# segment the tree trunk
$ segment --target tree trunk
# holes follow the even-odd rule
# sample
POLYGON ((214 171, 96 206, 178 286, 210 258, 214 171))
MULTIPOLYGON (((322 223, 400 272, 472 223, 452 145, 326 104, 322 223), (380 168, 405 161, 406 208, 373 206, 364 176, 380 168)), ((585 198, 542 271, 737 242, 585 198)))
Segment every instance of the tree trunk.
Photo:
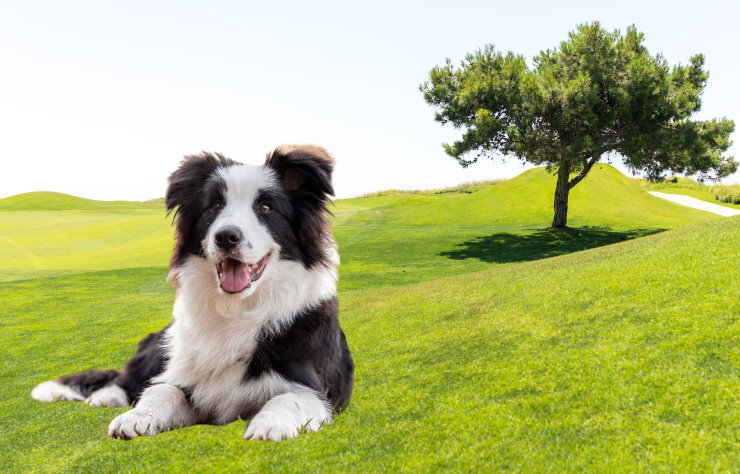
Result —
POLYGON ((562 164, 559 168, 557 176, 557 183, 555 192, 554 207, 554 216, 552 224, 552 229, 560 229, 566 227, 567 220, 568 202, 570 186, 569 184, 570 166, 569 164, 562 164))

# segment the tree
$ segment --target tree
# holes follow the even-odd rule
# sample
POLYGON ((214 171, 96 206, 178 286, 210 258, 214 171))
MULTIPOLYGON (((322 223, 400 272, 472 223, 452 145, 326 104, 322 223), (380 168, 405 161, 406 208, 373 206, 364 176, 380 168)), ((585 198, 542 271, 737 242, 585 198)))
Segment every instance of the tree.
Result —
POLYGON ((564 228, 567 222, 568 198, 570 190, 585 178, 595 163, 606 157, 620 157, 631 170, 645 172, 649 179, 659 179, 665 171, 697 175, 704 179, 718 179, 734 172, 739 165, 734 159, 723 155, 732 143, 729 138, 734 129, 734 122, 725 118, 693 122, 689 117, 701 107, 700 97, 708 79, 702 54, 693 55, 687 64, 670 67, 660 54, 652 56, 643 44, 644 35, 631 25, 623 36, 619 30, 609 33, 597 23, 579 25, 558 48, 541 52, 535 58, 531 69, 522 56, 510 52, 503 54, 490 45, 468 55, 457 69, 448 58, 445 65, 434 67, 420 88, 426 101, 436 109, 435 120, 465 130, 461 138, 452 144, 444 144, 445 151, 466 168, 482 157, 494 158, 499 153, 544 166, 557 174, 552 228, 564 228))

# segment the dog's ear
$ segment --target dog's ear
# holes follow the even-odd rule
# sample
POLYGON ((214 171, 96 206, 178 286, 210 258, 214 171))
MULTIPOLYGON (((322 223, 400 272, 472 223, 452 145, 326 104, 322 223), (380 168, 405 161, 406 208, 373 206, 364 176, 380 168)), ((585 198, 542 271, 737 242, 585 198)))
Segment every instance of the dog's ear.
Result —
MULTIPOLYGON (((196 155, 185 156, 180 165, 169 177, 168 186, 165 197, 165 203, 168 215, 174 211, 175 230, 175 246, 170 263, 171 270, 180 265, 188 255, 199 252, 197 247, 187 247, 200 244, 194 240, 198 218, 207 204, 204 195, 204 187, 217 168, 237 163, 219 153, 214 154, 203 152, 196 155)), ((177 280, 171 276, 171 281, 177 280)))
POLYGON ((328 200, 334 193, 331 178, 335 162, 329 153, 323 148, 311 145, 300 145, 298 146, 282 146, 277 148, 267 156, 265 166, 273 170, 286 190, 290 193, 301 194, 303 198, 312 196, 322 201, 328 200))
POLYGON ((288 194, 293 208, 292 226, 299 240, 304 264, 308 267, 323 263, 331 264, 336 258, 335 248, 327 218, 328 211, 326 207, 334 193, 331 178, 334 167, 334 161, 330 154, 322 148, 310 145, 279 147, 269 154, 264 166, 273 171, 288 194))
POLYGON ((217 153, 203 152, 199 154, 185 156, 178 167, 168 178, 168 186, 165 197, 165 203, 168 214, 174 210, 176 216, 196 202, 201 196, 201 192, 206 182, 217 168, 234 164, 234 161, 217 153))

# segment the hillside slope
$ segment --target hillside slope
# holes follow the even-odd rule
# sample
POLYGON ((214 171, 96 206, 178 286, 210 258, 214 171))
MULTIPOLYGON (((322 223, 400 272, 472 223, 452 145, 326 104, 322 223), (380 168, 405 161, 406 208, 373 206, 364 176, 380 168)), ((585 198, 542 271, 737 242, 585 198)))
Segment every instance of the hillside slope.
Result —
POLYGON ((20 194, 0 199, 0 211, 35 211, 66 210, 139 209, 163 209, 163 203, 159 200, 155 200, 143 202, 135 201, 100 201, 83 198, 63 193, 39 191, 20 194))
POLYGON ((0 289, 1 346, 7 349, 0 380, 6 391, 0 407, 0 444, 8 455, 0 457, 1 470, 59 470, 187 470, 196 464, 213 470, 370 472, 374 471, 503 470, 526 471, 730 471, 740 463, 737 395, 740 358, 737 349, 740 286, 736 285, 740 218, 726 218, 597 249, 396 288, 345 291, 340 294, 343 326, 357 365, 355 394, 349 409, 321 431, 283 443, 243 442, 244 421, 223 427, 199 426, 123 443, 106 437, 105 426, 121 409, 94 409, 78 403, 38 404, 27 395, 35 383, 72 370, 120 366, 141 336, 166 324, 172 297, 161 268, 114 271, 8 283, 0 289))
MULTIPOLYGON (((403 194, 336 201, 334 228, 342 259, 340 284, 342 289, 395 286, 480 270, 498 265, 553 256, 611 243, 713 218, 711 214, 682 207, 652 196, 611 166, 599 164, 572 193, 569 224, 576 229, 558 233, 542 231, 551 223, 552 198, 555 184, 554 177, 541 168, 530 170, 513 179, 493 185, 456 188, 424 193, 403 194)), ((30 193, 0 200, 0 281, 4 281, 98 270, 165 265, 172 245, 172 230, 161 203, 100 202, 51 193, 30 193)))
MULTIPOLYGON (((374 210, 355 217, 351 222, 358 224, 415 225, 431 224, 458 225, 507 223, 505 224, 528 224, 537 223, 544 228, 551 224, 554 191, 556 182, 554 176, 541 167, 528 170, 514 178, 472 193, 422 193, 350 199, 340 202, 374 210)), ((569 226, 576 227, 602 222, 612 226, 633 228, 637 225, 669 228, 708 218, 705 213, 690 210, 665 202, 646 193, 636 181, 624 175, 609 164, 597 164, 585 180, 571 190, 569 206, 569 226)))
POLYGON ((334 229, 340 246, 344 288, 360 288, 370 286, 390 286, 484 269, 496 265, 554 256, 642 236, 659 231, 716 218, 708 213, 679 206, 648 194, 633 180, 609 165, 596 165, 590 175, 571 191, 569 225, 574 229, 555 233, 543 230, 551 223, 555 178, 543 168, 529 170, 510 180, 480 189, 472 193, 418 193, 350 199, 338 202, 334 229))

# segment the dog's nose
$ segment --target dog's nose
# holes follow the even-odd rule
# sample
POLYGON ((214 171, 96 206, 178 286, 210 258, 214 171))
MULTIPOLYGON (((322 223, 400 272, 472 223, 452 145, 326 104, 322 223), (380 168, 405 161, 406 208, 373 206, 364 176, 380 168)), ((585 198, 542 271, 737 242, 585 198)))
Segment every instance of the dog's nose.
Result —
POLYGON ((216 243, 222 250, 228 251, 232 249, 243 240, 242 232, 236 226, 227 226, 218 231, 215 236, 216 243))

